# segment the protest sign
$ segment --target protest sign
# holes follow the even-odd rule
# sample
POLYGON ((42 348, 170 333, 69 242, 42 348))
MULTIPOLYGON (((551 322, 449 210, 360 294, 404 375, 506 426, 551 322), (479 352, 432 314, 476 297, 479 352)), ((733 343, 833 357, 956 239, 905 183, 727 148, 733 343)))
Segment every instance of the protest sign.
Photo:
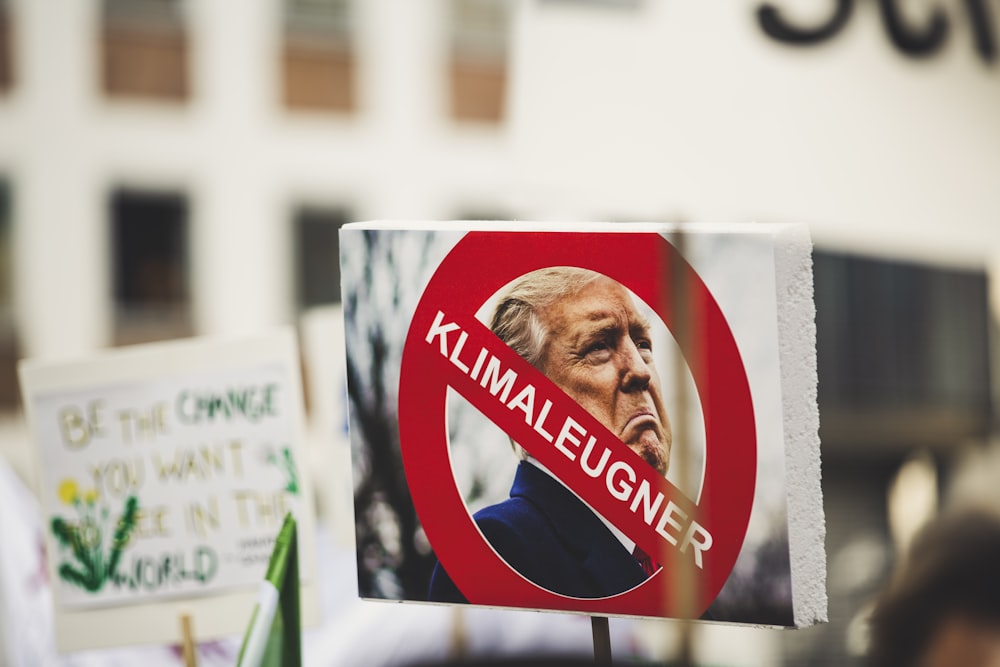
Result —
POLYGON ((57 646, 64 650, 179 640, 178 617, 189 614, 198 640, 240 633, 245 628, 276 537, 287 512, 298 517, 303 544, 304 615, 314 617, 312 521, 309 481, 304 475, 301 383, 294 334, 284 329, 273 334, 229 340, 194 339, 111 350, 81 360, 61 362, 27 361, 20 368, 25 407, 39 463, 39 493, 45 522, 49 572, 53 586, 57 646))
POLYGON ((400 225, 378 223, 345 227, 341 240, 355 465, 360 587, 362 596, 655 617, 691 616, 748 623, 805 626, 825 616, 811 289, 808 236, 795 226, 728 226, 606 225, 602 226, 400 225), (519 333, 502 340, 489 326, 496 300, 513 282, 519 308, 524 294, 562 289, 552 299, 536 296, 542 331, 538 355, 512 349, 519 333), (634 352, 648 378, 633 387, 622 365, 620 385, 603 384, 601 372, 634 352), (397 555, 369 521, 393 512, 404 530, 397 555), (639 450, 638 422, 655 434, 668 460, 658 467, 639 450), (648 405, 621 423, 600 401, 621 402, 627 393, 648 405), (581 270, 587 282, 568 288, 536 281, 581 270), (597 352, 574 322, 566 312, 598 324, 597 352), (529 469, 507 452, 489 441, 514 442, 527 453, 529 469), (398 433, 372 428, 373 407, 398 424, 398 433), (630 556, 634 546, 653 558, 645 574, 630 556), (393 558, 374 563, 375 544, 393 558), (354 258, 365 262, 365 273, 352 272, 354 258), (398 373, 398 392, 387 383, 398 373))

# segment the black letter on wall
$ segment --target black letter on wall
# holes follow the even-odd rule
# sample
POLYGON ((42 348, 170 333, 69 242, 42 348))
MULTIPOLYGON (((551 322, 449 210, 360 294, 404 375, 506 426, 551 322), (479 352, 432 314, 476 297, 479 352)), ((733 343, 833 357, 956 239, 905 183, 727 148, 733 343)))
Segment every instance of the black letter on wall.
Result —
POLYGON ((837 0, 837 6, 831 18, 825 24, 815 28, 801 28, 789 25, 781 16, 778 9, 769 3, 759 7, 757 13, 758 22, 766 34, 776 40, 792 44, 805 45, 817 44, 833 36, 842 29, 849 19, 853 10, 853 0, 837 0))
POLYGON ((977 50, 984 61, 992 63, 996 56, 996 48, 993 31, 992 17, 985 0, 964 0, 969 17, 975 40, 977 50))
POLYGON ((922 34, 918 32, 911 32, 902 19, 894 0, 879 0, 879 5, 884 25, 893 43, 904 53, 915 57, 930 55, 937 51, 947 34, 948 30, 948 22, 939 9, 935 9, 929 26, 922 34))

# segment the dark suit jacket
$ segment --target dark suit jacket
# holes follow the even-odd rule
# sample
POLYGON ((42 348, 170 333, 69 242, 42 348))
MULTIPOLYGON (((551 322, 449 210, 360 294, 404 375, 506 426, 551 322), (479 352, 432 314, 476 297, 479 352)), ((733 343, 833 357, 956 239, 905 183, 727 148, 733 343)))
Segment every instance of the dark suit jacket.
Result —
MULTIPOLYGON (((596 515, 571 492, 543 471, 528 462, 521 462, 517 469, 509 499, 481 510, 472 517, 492 546, 507 563, 526 578, 550 591, 577 598, 595 598, 618 594, 634 587, 646 579, 643 570, 632 556, 596 515)), ((432 575, 428 599, 432 601, 463 602, 467 601, 438 562, 432 575)))

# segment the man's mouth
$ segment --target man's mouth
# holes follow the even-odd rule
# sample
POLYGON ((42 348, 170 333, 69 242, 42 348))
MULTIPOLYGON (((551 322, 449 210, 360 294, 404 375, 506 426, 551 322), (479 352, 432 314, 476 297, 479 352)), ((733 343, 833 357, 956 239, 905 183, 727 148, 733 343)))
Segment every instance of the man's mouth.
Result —
POLYGON ((627 443, 633 438, 638 436, 641 432, 649 428, 659 430, 659 421, 656 415, 652 411, 644 410, 635 414, 628 419, 620 434, 623 441, 627 443))
POLYGON ((669 464, 669 452, 664 441, 664 430, 657 413, 648 408, 641 408, 630 416, 620 434, 621 441, 638 454, 656 470, 665 475, 669 464))

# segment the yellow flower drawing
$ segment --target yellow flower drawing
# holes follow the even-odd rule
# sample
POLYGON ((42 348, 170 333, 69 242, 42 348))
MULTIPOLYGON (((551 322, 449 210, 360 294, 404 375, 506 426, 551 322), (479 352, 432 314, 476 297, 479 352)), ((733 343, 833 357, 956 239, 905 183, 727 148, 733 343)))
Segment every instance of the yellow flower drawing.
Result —
POLYGON ((87 490, 83 494, 83 499, 87 504, 92 505, 96 503, 100 496, 99 492, 96 488, 92 488, 87 490))
POLYGON ((58 496, 65 504, 70 505, 74 504, 79 499, 79 489, 75 480, 71 479, 64 479, 59 486, 58 491, 58 496))

